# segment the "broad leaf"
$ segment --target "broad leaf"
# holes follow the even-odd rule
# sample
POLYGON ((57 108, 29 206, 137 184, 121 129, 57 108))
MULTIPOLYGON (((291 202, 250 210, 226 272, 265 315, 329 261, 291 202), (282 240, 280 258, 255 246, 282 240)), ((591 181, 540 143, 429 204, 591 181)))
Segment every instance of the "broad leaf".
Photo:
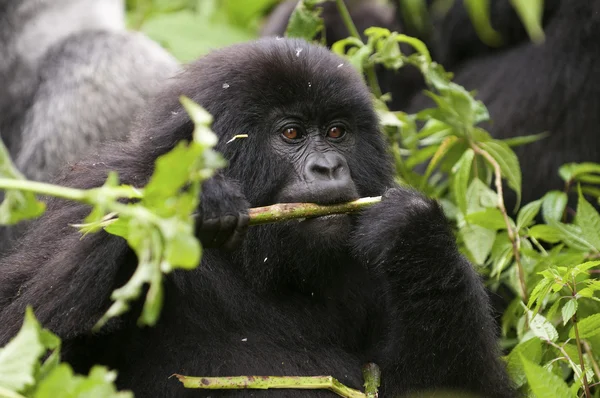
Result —
POLYGON ((521 354, 521 360, 523 364, 523 369, 530 387, 536 398, 555 398, 559 397, 564 398, 576 397, 569 388, 562 378, 554 374, 550 371, 538 365, 533 363, 527 359, 521 354))

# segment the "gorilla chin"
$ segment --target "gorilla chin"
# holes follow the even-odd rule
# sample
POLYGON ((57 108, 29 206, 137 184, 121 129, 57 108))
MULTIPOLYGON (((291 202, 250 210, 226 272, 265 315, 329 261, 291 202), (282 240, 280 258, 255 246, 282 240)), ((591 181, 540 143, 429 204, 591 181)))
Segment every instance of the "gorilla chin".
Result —
POLYGON ((329 242, 336 242, 338 238, 346 238, 350 232, 352 227, 351 222, 351 218, 346 214, 333 214, 325 216, 308 218, 301 221, 299 224, 298 232, 299 232, 308 236, 318 236, 329 242))

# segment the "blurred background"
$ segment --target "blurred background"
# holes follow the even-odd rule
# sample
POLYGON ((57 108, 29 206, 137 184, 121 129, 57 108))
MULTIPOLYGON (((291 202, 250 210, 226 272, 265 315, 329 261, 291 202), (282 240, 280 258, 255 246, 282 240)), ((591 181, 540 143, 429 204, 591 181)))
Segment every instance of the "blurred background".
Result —
POLYGON ((127 0, 127 21, 129 29, 141 31, 159 43, 179 60, 183 62, 188 62, 216 48, 253 39, 259 36, 261 27, 266 16, 282 0, 127 0))

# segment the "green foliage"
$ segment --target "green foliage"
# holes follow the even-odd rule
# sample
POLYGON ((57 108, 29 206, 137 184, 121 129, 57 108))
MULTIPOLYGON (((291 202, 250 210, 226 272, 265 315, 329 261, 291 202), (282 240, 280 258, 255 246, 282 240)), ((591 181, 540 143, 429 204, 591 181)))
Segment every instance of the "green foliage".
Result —
MULTIPOLYGON (((566 164, 557 171, 565 183, 563 189, 552 191, 534 201, 508 210, 504 204, 503 183, 520 198, 522 181, 518 159, 511 148, 545 138, 549 134, 534 131, 528 136, 497 141, 479 125, 490 119, 486 106, 468 91, 453 82, 442 66, 432 61, 426 46, 420 40, 380 28, 367 29, 365 43, 354 35, 335 44, 332 49, 367 78, 394 161, 397 182, 420 188, 426 194, 438 200, 453 225, 460 251, 472 261, 487 279, 490 289, 504 284, 517 296, 503 316, 503 345, 508 351, 506 361, 511 378, 526 396, 547 397, 588 396, 589 388, 598 396, 600 379, 600 279, 600 215, 591 203, 600 199, 600 163, 566 164), (381 94, 373 70, 378 65, 395 70, 411 64, 422 72, 435 106, 413 115, 388 110, 386 103, 390 96, 381 94), (399 43, 409 44, 415 50, 410 56, 402 52, 399 43), (428 162, 425 172, 418 172, 416 166, 428 162), (578 199, 574 210, 568 198, 578 199)), ((114 304, 97 326, 127 310, 129 302, 140 294, 145 283, 149 287, 140 323, 155 324, 162 304, 162 275, 177 268, 192 269, 198 264, 203 251, 193 233, 192 215, 198 204, 201 183, 225 163, 212 149, 217 140, 210 130, 211 116, 187 99, 182 100, 196 126, 192 142, 182 143, 158 159, 152 179, 144 189, 120 185, 116 174, 111 174, 103 187, 85 191, 25 181, 12 165, 4 147, 0 145, 0 186, 8 191, 0 209, 0 223, 9 224, 41 215, 45 205, 35 199, 35 193, 57 196, 89 204, 94 209, 79 227, 82 233, 94 233, 101 229, 125 238, 138 256, 139 264, 131 280, 113 293, 114 304)), ((200 0, 129 0, 129 25, 148 33, 172 51, 185 61, 216 47, 257 36, 254 27, 273 0, 232 1, 200 0)), ((116 374, 98 366, 86 377, 74 375, 67 365, 59 363, 60 343, 56 337, 40 328, 29 310, 22 330, 9 345, 0 350, 0 397, 42 397, 61 396, 118 396, 111 384, 116 374)), ((305 0, 298 5, 288 27, 287 35, 311 39, 323 31, 316 0, 305 0)), ((540 25, 542 0, 511 0, 534 40, 544 39, 540 25)), ((501 40, 489 24, 489 0, 472 0, 465 3, 480 35, 489 44, 501 40)), ((427 20, 422 14, 416 24, 426 30, 427 20)), ((417 0, 411 0, 412 10, 422 9, 417 0)))
POLYGON ((276 0, 128 0, 128 24, 131 28, 141 31, 162 45, 181 61, 186 62, 191 61, 213 49, 256 38, 260 21, 264 13, 279 0, 276 0))
POLYGON ((291 16, 286 31, 286 36, 294 38, 302 38, 310 41, 320 33, 322 33, 324 28, 324 24, 320 16, 322 9, 317 5, 323 1, 317 0, 299 2, 291 16))
POLYGON ((59 361, 60 353, 60 339, 49 331, 42 328, 36 319, 31 308, 27 308, 23 325, 19 332, 4 348, 0 349, 0 397, 13 398, 54 398, 58 397, 71 398, 123 398, 134 397, 130 392, 117 392, 113 383, 116 378, 116 373, 101 366, 94 366, 87 377, 75 374, 69 365, 59 361))

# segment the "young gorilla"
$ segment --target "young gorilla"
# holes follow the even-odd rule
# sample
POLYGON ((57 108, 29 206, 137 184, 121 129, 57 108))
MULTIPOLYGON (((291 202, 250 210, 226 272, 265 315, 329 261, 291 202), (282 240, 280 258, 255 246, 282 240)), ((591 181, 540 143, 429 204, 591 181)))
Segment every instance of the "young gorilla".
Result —
POLYGON ((0 346, 18 331, 26 305, 32 305, 39 320, 63 338, 65 358, 82 373, 93 363, 102 363, 119 370, 119 386, 131 388, 140 396, 216 396, 331 397, 331 392, 294 390, 189 392, 169 376, 175 373, 202 376, 258 375, 332 375, 355 389, 362 386, 361 365, 371 360, 382 368, 381 397, 395 397, 427 389, 457 389, 492 397, 513 397, 513 391, 496 349, 494 329, 483 287, 471 265, 459 253, 439 205, 415 192, 394 186, 391 164, 366 85, 349 65, 323 48, 298 40, 266 39, 218 50, 190 65, 148 106, 128 141, 106 149, 95 158, 80 162, 56 182, 86 189, 102 185, 109 170, 117 170, 123 182, 141 187, 147 183, 156 158, 173 148, 179 140, 190 140, 193 126, 177 97, 186 94, 214 115, 213 128, 221 140, 218 148, 230 162, 227 170, 203 184, 198 233, 206 249, 200 268, 190 272, 175 272, 167 278, 164 307, 159 323, 153 328, 138 328, 134 311, 110 322, 99 335, 89 331, 110 304, 110 293, 130 276, 137 260, 122 238, 102 232, 84 237, 68 225, 80 221, 90 209, 84 206, 53 200, 46 214, 30 230, 15 253, 0 261, 0 346), (247 208, 282 202, 335 203, 384 193, 383 201, 357 216, 339 215, 248 228, 247 208), (226 144, 229 137, 246 132, 249 138, 226 144))

